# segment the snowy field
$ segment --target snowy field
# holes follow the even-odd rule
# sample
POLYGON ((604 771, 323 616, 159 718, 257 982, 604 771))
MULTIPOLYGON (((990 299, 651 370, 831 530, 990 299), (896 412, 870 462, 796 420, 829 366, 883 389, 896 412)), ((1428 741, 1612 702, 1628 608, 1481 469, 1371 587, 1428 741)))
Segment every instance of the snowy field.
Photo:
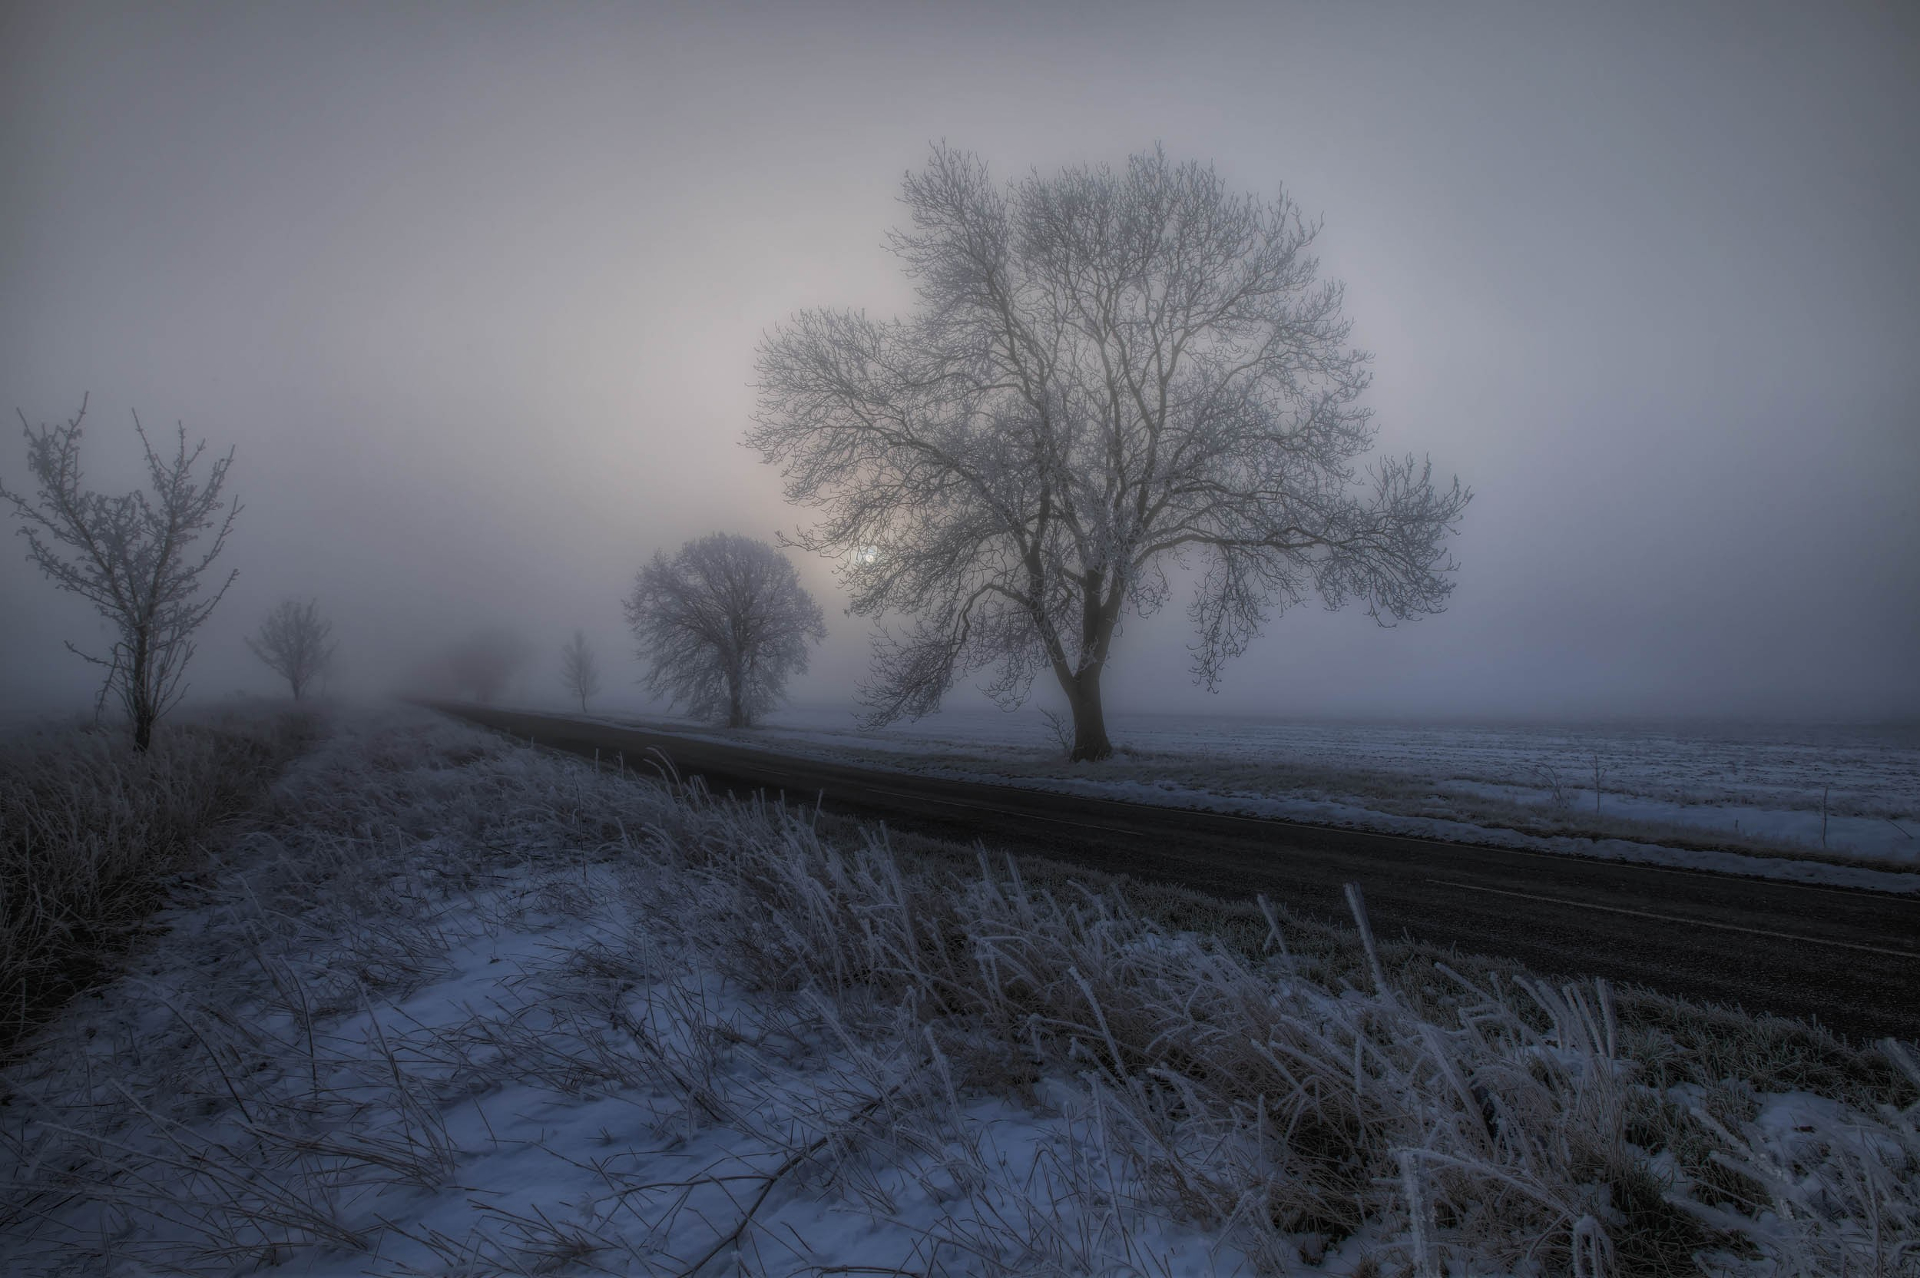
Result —
POLYGON ((1920 1065, 1898 1044, 1862 1053, 1800 1026, 1704 1014, 1588 981, 1550 988, 1518 973, 1450 962, 1268 912, 1253 952, 1157 924, 1112 889, 1031 886, 1011 866, 944 869, 898 858, 872 833, 825 837, 800 815, 679 800, 659 788, 412 711, 352 720, 283 780, 249 833, 188 882, 120 979, 73 1004, 0 1079, 0 1273, 27 1275, 176 1273, 821 1275, 1629 1274, 1691 1269, 1730 1275, 1911 1274, 1920 1219, 1920 1065))
POLYGON ((1754 726, 1672 727, 1452 727, 1279 721, 1221 716, 1116 716, 1110 729, 1120 753, 1104 763, 1068 765, 1050 727, 1038 713, 959 712, 875 731, 859 730, 846 711, 788 710, 749 732, 730 732, 667 717, 613 719, 869 765, 1126 799, 1420 835, 1907 891, 1920 889, 1920 727, 1754 726))

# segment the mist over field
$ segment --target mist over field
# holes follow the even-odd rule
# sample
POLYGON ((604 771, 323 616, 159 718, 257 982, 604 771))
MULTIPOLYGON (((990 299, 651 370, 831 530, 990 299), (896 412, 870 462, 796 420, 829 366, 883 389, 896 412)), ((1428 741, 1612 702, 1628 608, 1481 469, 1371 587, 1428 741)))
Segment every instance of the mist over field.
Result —
MULTIPOLYGON (((1325 226, 1315 248, 1372 363, 1380 450, 1424 454, 1476 493, 1449 546, 1460 566, 1447 611, 1390 629, 1309 602, 1273 618, 1212 695, 1193 684, 1183 595, 1150 620, 1124 622, 1106 687, 1115 712, 1458 719, 1675 718, 1883 720, 1920 716, 1920 250, 1910 233, 1920 176, 1920 24, 1901 6, 902 6, 816 4, 476 9, 409 7, 10 5, 0 26, 0 406, 36 424, 66 420, 90 393, 84 459, 91 486, 119 492, 139 478, 130 412, 235 454, 230 487, 244 505, 220 565, 239 569, 187 672, 194 697, 281 691, 243 641, 282 598, 318 599, 341 643, 329 691, 371 695, 407 685, 446 647, 490 627, 519 635, 533 655, 506 699, 561 704, 560 647, 579 627, 600 655, 606 708, 647 706, 620 602, 651 555, 716 531, 768 539, 808 519, 741 438, 754 413, 755 346, 804 306, 906 314, 914 297, 883 237, 902 222, 900 182, 940 139, 980 155, 998 180, 1124 159, 1159 141, 1171 158, 1213 164, 1231 190, 1288 193, 1325 226)), ((62 648, 102 635, 86 604, 49 588, 10 538, 0 549, 0 717, 90 707, 98 673, 62 648)), ((801 707, 851 707, 869 643, 825 560, 790 553, 825 613, 828 637, 787 691, 801 707)), ((18 429, 0 434, 0 483, 30 492, 18 429)), ((949 704, 984 706, 969 677, 949 704)))

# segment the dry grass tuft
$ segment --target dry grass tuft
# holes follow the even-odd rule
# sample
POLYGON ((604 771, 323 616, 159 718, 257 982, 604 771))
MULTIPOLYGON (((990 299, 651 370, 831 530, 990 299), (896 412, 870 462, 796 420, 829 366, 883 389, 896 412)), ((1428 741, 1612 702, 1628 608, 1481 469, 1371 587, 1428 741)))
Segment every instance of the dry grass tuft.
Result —
POLYGON ((138 931, 163 894, 168 877, 194 868, 214 827, 246 810, 272 776, 313 739, 317 729, 310 715, 231 715, 169 727, 145 753, 133 751, 123 732, 77 727, 40 729, 0 743, 0 1057, 50 1012, 92 982, 138 931))

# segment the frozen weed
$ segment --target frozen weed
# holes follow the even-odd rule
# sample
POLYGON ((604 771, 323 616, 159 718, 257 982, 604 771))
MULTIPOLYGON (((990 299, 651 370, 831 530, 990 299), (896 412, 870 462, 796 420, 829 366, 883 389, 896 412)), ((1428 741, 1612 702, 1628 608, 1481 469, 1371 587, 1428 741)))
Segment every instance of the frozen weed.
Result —
POLYGON ((218 824, 241 813, 276 772, 313 741, 319 725, 309 714, 249 715, 234 713, 168 727, 145 753, 134 751, 122 732, 82 727, 40 729, 0 743, 0 1056, 10 1051, 47 1013, 90 984, 124 949, 162 899, 169 876, 194 868, 218 824))
POLYGON ((0 1121, 2 1255, 20 1272, 106 1271, 124 1260, 204 1269, 335 1254, 351 1273, 1170 1273, 1215 1268, 1601 1275, 1763 1272, 1914 1274, 1920 1175, 1920 1070, 1900 1043, 1864 1052, 1807 1027, 1710 1012, 1597 982, 1559 983, 1294 917, 1278 902, 1244 907, 886 836, 769 803, 740 804, 616 775, 419 716, 351 725, 277 787, 267 822, 221 865, 222 897, 179 923, 154 968, 56 1029, 7 1079, 15 1098, 0 1121))

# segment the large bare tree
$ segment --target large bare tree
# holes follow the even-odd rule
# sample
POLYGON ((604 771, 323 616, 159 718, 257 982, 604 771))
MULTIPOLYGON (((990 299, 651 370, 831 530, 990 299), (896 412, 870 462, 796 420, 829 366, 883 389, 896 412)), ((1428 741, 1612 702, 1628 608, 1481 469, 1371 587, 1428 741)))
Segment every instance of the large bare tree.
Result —
POLYGON ((659 552, 639 573, 624 606, 643 660, 649 664, 646 688, 697 716, 720 720, 733 727, 748 726, 781 700, 789 675, 807 670, 808 643, 826 637, 822 614, 789 561, 773 547, 740 535, 714 534, 685 544, 672 559, 659 552))
POLYGON ((587 699, 601 689, 596 655, 588 643, 583 631, 577 630, 562 651, 562 681, 568 692, 579 699, 582 713, 587 712, 587 699))
POLYGON ((316 601, 300 602, 288 599, 276 605, 264 620, 257 636, 247 638, 248 647, 275 672, 289 682, 294 699, 299 701, 312 681, 324 675, 330 666, 338 645, 332 638, 332 625, 319 614, 316 601))
POLYGON ((1440 610, 1452 586, 1444 541, 1471 496, 1456 483, 1436 487, 1428 464, 1407 456, 1361 463, 1375 436, 1360 399, 1369 356, 1349 347, 1340 285, 1322 280, 1309 248, 1317 231, 1283 192, 1269 199, 1231 192, 1210 167, 1171 163, 1157 148, 1120 168, 1082 167, 996 186, 979 158, 941 146, 903 188, 911 225, 891 238, 922 303, 913 317, 883 322, 852 311, 806 310, 766 338, 757 357, 760 407, 747 441, 784 472, 787 499, 819 508, 822 517, 794 535, 795 545, 839 557, 855 614, 912 617, 909 627, 876 633, 874 671, 864 693, 871 723, 932 712, 959 673, 995 667, 990 693, 1017 705, 1042 669, 1054 674, 1074 713, 1073 759, 1109 755, 1100 681, 1124 616, 1152 614, 1175 589, 1168 570, 1189 569, 1195 676, 1210 687, 1273 614, 1315 592, 1331 607, 1357 596, 1381 623, 1440 610))
POLYGON ((84 651, 69 641, 67 649, 105 670, 99 704, 115 696, 126 712, 137 750, 147 750, 156 720, 184 694, 184 671, 194 652, 193 636, 238 574, 231 572, 212 591, 203 593, 203 578, 224 546, 240 507, 222 496, 233 453, 213 459, 203 481, 192 474, 207 444, 188 449, 183 425, 176 424, 174 449, 159 454, 135 414, 134 427, 145 454, 149 490, 110 495, 84 490, 79 456, 86 399, 77 414, 63 425, 32 427, 21 414, 30 471, 39 490, 34 500, 0 487, 0 497, 11 503, 28 543, 29 558, 57 587, 85 597, 107 621, 115 638, 104 653, 84 651))

